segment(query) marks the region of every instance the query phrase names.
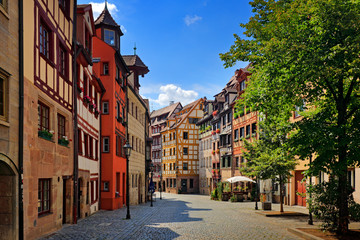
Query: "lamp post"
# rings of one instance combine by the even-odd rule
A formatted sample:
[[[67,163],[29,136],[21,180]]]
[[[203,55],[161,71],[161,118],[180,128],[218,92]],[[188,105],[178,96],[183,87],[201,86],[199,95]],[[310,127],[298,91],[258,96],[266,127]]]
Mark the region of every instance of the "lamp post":
[[[151,196],[151,205],[149,206],[153,207],[153,192],[154,188],[153,177],[153,171],[154,167],[152,162],[150,165],[150,167],[151,177],[149,187],[150,192]]]
[[[162,171],[160,168],[160,180],[159,184],[160,190],[160,200],[162,200]]]
[[[125,152],[127,164],[126,167],[126,202],[127,210],[126,219],[130,219],[131,217],[130,218],[129,198],[129,159],[131,152],[131,148],[132,148],[128,141],[128,139],[126,143],[123,147],[123,148]]]

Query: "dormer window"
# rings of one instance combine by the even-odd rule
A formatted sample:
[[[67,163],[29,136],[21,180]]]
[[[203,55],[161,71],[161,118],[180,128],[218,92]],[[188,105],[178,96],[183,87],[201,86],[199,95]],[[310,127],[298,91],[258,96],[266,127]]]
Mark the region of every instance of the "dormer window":
[[[115,44],[115,32],[112,30],[104,29],[104,41],[110,45],[114,46]]]

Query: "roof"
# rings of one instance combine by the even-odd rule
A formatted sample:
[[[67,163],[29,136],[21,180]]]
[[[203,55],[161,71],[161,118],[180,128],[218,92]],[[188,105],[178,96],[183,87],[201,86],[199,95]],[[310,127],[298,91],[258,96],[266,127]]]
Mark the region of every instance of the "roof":
[[[111,26],[118,27],[120,27],[115,21],[112,17],[109,11],[108,10],[107,6],[107,2],[105,2],[105,7],[104,9],[95,21],[95,25],[104,24]]]
[[[175,128],[182,123],[185,118],[189,115],[199,102],[203,100],[202,98],[199,99],[183,107],[182,111],[186,109],[189,109],[189,111],[187,111],[187,113],[180,115],[175,116],[177,117],[175,117],[171,119],[176,119],[176,122],[169,128],[171,129]],[[166,130],[170,129],[168,128],[164,129]]]
[[[141,74],[145,74],[149,72],[149,70],[148,68],[143,62],[138,55],[122,55],[123,58],[127,66],[131,67],[135,67],[140,68],[143,70]]]
[[[168,106],[151,112],[150,117],[151,115],[151,118],[155,117],[160,116],[166,113],[172,113],[178,105],[179,104],[181,103],[179,102],[177,102],[173,104]]]

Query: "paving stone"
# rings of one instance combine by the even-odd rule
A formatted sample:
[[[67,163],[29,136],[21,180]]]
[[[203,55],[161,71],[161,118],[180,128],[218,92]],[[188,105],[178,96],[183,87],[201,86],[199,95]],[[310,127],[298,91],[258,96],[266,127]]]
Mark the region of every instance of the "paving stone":
[[[208,196],[198,195],[178,195],[165,193],[161,201],[158,197],[152,208],[149,203],[134,206],[130,206],[131,220],[125,220],[126,212],[126,208],[119,209],[114,211],[100,211],[84,219],[82,219],[75,225],[67,225],[60,230],[43,238],[50,240],[71,239],[80,240],[84,239],[89,240],[111,240],[124,239],[159,240],[178,239],[180,240],[195,239],[282,239],[287,240],[300,238],[287,231],[287,228],[304,226],[306,219],[296,218],[267,218],[254,212],[254,203],[248,202],[233,203],[229,202],[212,201]],[[300,211],[307,211],[301,207]]]

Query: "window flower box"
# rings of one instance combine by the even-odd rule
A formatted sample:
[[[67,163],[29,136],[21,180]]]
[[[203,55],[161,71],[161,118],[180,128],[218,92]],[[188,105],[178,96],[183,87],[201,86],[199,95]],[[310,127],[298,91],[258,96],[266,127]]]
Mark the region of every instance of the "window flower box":
[[[92,102],[91,98],[89,96],[85,96],[83,99],[84,102],[88,104]]]
[[[220,133],[220,129],[216,129],[216,133]]]
[[[212,154],[213,155],[215,155],[215,151],[213,149]]]
[[[58,144],[64,146],[68,147],[69,143],[71,140],[68,139],[67,136],[63,136],[58,139]]]
[[[212,115],[215,116],[219,113],[218,112],[216,109],[215,111],[213,111]]]
[[[211,134],[214,135],[216,134],[216,131],[212,131]]]
[[[205,131],[207,131],[211,130],[211,126],[207,126],[205,129]]]
[[[216,153],[220,153],[220,149],[218,149],[217,148]]]
[[[49,140],[51,141],[53,136],[54,131],[50,130],[51,131],[45,130],[39,130],[38,132],[38,136],[44,139]]]
[[[238,142],[240,140],[238,139],[234,139],[234,142]]]
[[[246,139],[249,139],[250,138],[250,134],[248,134],[247,136],[246,134]]]

